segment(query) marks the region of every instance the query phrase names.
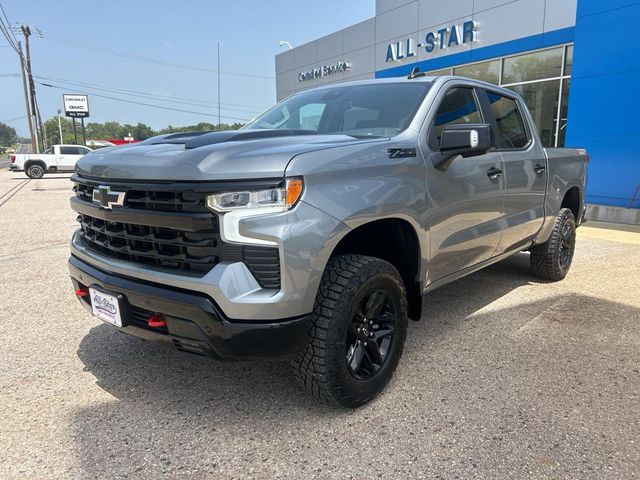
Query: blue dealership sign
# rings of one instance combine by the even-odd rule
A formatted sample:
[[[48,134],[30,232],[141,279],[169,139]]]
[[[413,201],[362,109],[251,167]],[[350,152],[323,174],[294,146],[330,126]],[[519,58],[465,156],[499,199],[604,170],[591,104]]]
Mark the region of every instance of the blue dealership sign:
[[[451,26],[428,32],[421,42],[415,43],[413,38],[408,38],[404,41],[390,43],[387,48],[386,62],[396,61],[416,56],[416,48],[424,48],[426,53],[432,53],[437,50],[444,50],[464,44],[476,42],[478,25],[475,21],[470,20],[460,24],[455,24]]]

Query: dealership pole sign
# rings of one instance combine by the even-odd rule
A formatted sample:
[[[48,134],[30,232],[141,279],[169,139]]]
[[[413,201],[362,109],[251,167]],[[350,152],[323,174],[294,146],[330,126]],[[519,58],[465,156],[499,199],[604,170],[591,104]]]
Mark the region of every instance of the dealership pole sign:
[[[445,27],[432,31],[426,33],[422,41],[415,43],[414,38],[408,38],[404,41],[400,41],[388,44],[386,58],[385,62],[397,61],[416,56],[418,48],[423,48],[428,55],[438,50],[444,50],[464,44],[470,44],[477,41],[477,34],[478,24],[474,21],[467,21],[460,25],[453,25],[450,27]]]
[[[80,118],[84,118],[89,117],[88,95],[63,94],[63,101],[65,113],[66,117]]]

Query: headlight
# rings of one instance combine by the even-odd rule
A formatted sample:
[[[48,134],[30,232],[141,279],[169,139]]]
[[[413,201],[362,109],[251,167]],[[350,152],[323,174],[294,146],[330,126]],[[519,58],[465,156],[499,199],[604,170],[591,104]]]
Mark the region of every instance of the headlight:
[[[221,214],[221,234],[223,241],[231,243],[263,245],[278,245],[274,241],[241,235],[239,229],[241,219],[268,214],[284,212],[292,208],[299,200],[302,194],[304,186],[302,178],[287,178],[284,187],[255,191],[246,191],[226,192],[207,196],[207,207]]]
[[[259,209],[264,209],[269,211],[263,213],[271,213],[276,209],[283,211],[290,209],[298,202],[303,190],[303,180],[300,178],[287,178],[283,187],[257,191],[226,192],[207,196],[207,206],[215,211],[223,213],[241,209],[249,209],[254,210],[254,214],[260,213]]]

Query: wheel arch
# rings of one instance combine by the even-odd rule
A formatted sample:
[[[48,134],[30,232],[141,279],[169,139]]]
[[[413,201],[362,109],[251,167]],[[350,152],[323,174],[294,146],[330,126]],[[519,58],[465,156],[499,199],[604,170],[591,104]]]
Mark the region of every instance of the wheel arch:
[[[409,319],[420,320],[422,308],[422,286],[420,281],[421,263],[421,250],[419,238],[415,228],[409,221],[396,217],[391,217],[371,221],[360,225],[348,231],[340,240],[333,250],[330,256],[344,254],[359,254],[379,258],[392,264],[398,271],[404,282],[407,295]]]
[[[24,169],[26,170],[31,166],[35,164],[39,164],[43,167],[46,172],[47,170],[47,166],[46,164],[43,160],[39,159],[28,159],[24,164]]]
[[[571,210],[574,216],[576,223],[580,222],[581,209],[582,203],[582,193],[579,187],[573,186],[566,191],[562,200],[560,208],[567,208]]]

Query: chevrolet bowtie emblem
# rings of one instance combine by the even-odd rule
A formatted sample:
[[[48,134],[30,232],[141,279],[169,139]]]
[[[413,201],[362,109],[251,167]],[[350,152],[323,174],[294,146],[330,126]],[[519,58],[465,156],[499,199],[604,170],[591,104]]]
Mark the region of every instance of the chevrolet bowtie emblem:
[[[117,192],[111,191],[110,186],[98,186],[93,189],[92,198],[93,202],[96,203],[105,209],[111,209],[115,206],[123,207],[125,198],[126,192]]]

